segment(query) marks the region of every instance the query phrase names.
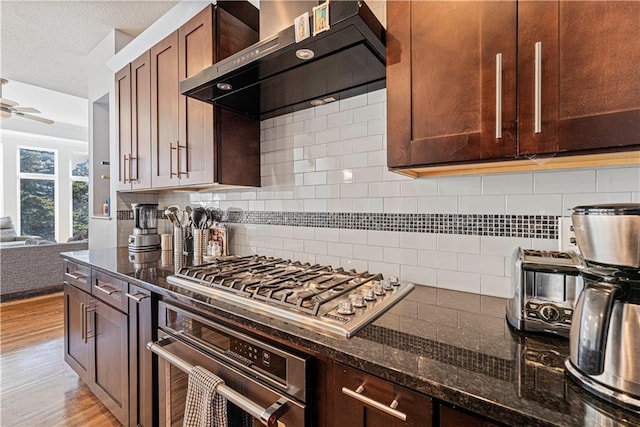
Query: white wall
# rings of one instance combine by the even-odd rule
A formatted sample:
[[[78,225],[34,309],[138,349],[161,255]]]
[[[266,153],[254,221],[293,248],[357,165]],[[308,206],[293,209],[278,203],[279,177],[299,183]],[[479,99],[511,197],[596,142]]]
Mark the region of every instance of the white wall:
[[[89,149],[92,167],[90,171],[91,176],[89,205],[91,209],[89,223],[89,248],[93,249],[117,246],[117,241],[116,237],[117,225],[115,218],[115,211],[113,207],[111,217],[93,216],[93,206],[103,202],[100,200],[94,200],[94,192],[101,189],[105,183],[101,181],[94,189],[95,179],[105,172],[111,177],[109,196],[112,201],[116,200],[115,180],[118,176],[117,155],[117,145],[115,127],[116,108],[115,99],[115,81],[113,72],[105,63],[133,38],[115,29],[88,54],[88,92],[89,106],[88,110],[90,142]],[[105,106],[104,101],[106,94],[108,101],[108,110],[110,118],[108,125],[109,133],[108,139],[96,133],[104,123],[94,124],[94,117],[105,117],[101,113]],[[109,155],[110,167],[106,170],[95,171],[96,166],[93,160],[101,160],[106,151]],[[108,142],[108,149],[102,146],[98,148],[95,144],[104,144]],[[99,191],[101,199],[105,193]],[[100,110],[94,112],[94,108]],[[112,206],[116,205],[113,201]]]
[[[454,177],[411,179],[388,171],[386,167],[386,91],[383,90],[263,121],[261,133],[262,189],[182,194],[160,194],[158,201],[161,209],[170,204],[206,205],[226,209],[233,208],[245,211],[308,212],[339,212],[506,215],[548,215],[554,217],[570,214],[568,209],[579,204],[609,202],[640,202],[640,166]],[[238,254],[257,253],[377,272],[422,284],[486,295],[510,297],[510,256],[517,246],[545,249],[557,249],[559,240],[488,235],[464,229],[454,234],[402,232],[270,225],[233,224],[231,249]]]

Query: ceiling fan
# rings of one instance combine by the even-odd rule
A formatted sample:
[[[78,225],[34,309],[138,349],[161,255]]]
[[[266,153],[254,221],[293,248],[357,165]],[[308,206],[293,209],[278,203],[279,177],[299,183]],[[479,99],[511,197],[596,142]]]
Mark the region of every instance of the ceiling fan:
[[[0,78],[0,117],[3,119],[7,119],[16,116],[40,122],[46,124],[52,124],[55,122],[49,119],[32,115],[42,113],[34,107],[22,107],[15,101],[2,97],[2,85],[9,83],[9,81],[3,78]]]

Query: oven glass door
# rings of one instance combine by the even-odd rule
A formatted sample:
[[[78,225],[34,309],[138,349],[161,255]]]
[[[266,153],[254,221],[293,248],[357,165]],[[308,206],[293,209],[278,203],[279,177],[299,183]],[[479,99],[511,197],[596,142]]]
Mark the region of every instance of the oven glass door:
[[[304,405],[272,390],[244,373],[205,354],[193,347],[180,341],[170,338],[170,344],[164,345],[163,349],[175,356],[194,366],[201,366],[223,379],[226,385],[261,407],[267,408],[282,398],[286,399],[285,409],[279,417],[276,425],[280,427],[295,426],[305,426],[306,409]],[[160,420],[160,425],[171,426],[182,426],[188,383],[188,374],[161,357],[158,357],[158,365]],[[255,418],[232,403],[228,401],[228,427],[255,427],[263,425],[260,420]]]

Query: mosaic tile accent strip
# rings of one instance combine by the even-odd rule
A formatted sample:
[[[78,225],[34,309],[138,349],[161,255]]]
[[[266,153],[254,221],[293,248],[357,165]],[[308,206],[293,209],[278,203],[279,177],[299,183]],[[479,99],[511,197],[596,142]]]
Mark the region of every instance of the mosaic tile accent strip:
[[[358,333],[359,337],[404,351],[420,355],[436,361],[448,364],[505,381],[511,382],[514,377],[515,361],[484,354],[471,350],[458,347],[402,332],[375,325],[368,325]]]
[[[386,231],[430,233],[529,238],[558,239],[558,217],[539,215],[492,215],[470,214],[411,214],[365,213],[307,212],[251,211],[229,210],[223,213],[222,221],[233,223],[271,225]],[[118,211],[118,219],[133,219],[133,211]],[[160,210],[157,218],[166,218]]]

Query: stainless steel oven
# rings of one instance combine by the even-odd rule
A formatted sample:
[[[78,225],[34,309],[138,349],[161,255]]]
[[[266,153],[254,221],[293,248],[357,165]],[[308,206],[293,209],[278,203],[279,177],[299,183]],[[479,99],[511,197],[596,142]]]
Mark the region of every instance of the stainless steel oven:
[[[147,347],[158,356],[158,369],[160,426],[182,426],[189,371],[195,366],[202,366],[225,381],[216,391],[227,398],[229,427],[244,427],[264,425],[287,426],[306,426],[311,424],[310,409],[306,402],[310,401],[308,378],[310,360],[308,356],[274,346],[180,307],[160,301],[158,313],[158,341],[149,343]]]

